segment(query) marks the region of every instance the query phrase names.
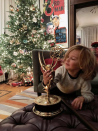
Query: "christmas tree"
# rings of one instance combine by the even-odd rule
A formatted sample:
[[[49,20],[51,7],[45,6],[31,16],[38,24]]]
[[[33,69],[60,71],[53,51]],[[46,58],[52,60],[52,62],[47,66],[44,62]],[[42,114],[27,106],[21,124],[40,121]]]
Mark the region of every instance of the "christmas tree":
[[[42,19],[42,15],[36,3],[36,0],[15,0],[16,6],[16,8],[11,5],[10,4],[10,9],[9,13],[10,13],[9,17],[9,21],[7,23],[7,27],[4,29],[8,29],[9,33],[2,36],[1,35],[0,46],[2,47],[0,52],[1,58],[1,65],[3,69],[8,71],[11,69],[13,69],[18,75],[25,74],[28,72],[28,68],[29,70],[33,70],[32,63],[32,50],[35,49],[49,49],[50,45],[49,40],[54,39],[52,35],[46,33],[45,28],[44,20]]]

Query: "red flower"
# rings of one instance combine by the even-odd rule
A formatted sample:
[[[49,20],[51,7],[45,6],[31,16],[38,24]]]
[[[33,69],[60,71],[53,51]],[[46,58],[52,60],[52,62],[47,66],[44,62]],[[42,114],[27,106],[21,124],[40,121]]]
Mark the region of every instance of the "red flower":
[[[44,19],[41,19],[41,22],[44,22]]]
[[[94,47],[95,46],[97,46],[98,48],[98,42],[95,42],[90,45]]]

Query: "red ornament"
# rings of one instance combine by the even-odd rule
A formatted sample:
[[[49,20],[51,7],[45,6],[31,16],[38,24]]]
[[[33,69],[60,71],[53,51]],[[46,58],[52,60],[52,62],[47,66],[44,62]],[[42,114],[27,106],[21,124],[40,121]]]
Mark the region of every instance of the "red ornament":
[[[32,36],[33,37],[34,37],[33,33]]]
[[[54,43],[50,43],[50,46],[53,47],[54,45]]]
[[[44,19],[41,19],[41,22],[44,22]]]
[[[17,12],[19,11],[18,7],[17,10],[16,8]]]
[[[44,32],[44,35],[46,35],[46,32]]]

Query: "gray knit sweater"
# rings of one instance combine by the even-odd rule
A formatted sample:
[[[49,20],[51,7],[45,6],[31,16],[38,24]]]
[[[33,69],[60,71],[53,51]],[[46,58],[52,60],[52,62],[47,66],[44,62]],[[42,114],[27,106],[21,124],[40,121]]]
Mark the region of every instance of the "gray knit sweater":
[[[70,77],[64,65],[60,66],[57,70],[56,68],[55,75],[55,80],[57,84],[56,84],[59,90],[64,93],[68,94],[73,92],[79,90],[81,91],[81,95],[85,98],[85,101],[86,103],[92,101],[94,99],[94,95],[91,91],[91,86],[90,81],[86,81],[80,76],[82,75],[77,76],[79,77],[75,79],[70,78]]]

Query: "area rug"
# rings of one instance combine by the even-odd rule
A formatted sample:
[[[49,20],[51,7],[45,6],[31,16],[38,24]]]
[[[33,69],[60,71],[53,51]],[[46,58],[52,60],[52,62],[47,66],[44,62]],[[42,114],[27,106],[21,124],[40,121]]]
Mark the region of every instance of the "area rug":
[[[28,89],[24,91],[19,94],[12,97],[1,104],[0,105],[0,121],[1,121],[11,115],[12,113],[20,108],[24,107],[34,102],[34,100],[37,96],[37,95],[36,91],[35,93],[33,87],[32,87],[28,88]]]
[[[10,91],[4,90],[0,90],[0,97],[4,96],[12,92]]]

